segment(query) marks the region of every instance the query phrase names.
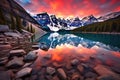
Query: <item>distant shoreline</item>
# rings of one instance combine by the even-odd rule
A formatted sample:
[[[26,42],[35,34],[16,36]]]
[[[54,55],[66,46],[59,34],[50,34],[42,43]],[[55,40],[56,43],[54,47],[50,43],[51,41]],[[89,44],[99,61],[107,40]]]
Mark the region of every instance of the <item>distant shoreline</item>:
[[[116,34],[120,35],[120,31],[119,33],[117,32],[71,32],[74,33],[86,33],[99,34]]]

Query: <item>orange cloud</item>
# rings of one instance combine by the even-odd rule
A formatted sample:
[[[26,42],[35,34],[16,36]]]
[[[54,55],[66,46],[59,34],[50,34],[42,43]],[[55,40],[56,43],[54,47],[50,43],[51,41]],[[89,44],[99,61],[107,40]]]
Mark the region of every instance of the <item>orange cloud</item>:
[[[92,14],[96,16],[99,16],[105,14],[109,12],[115,11],[119,11],[120,9],[120,1],[118,0],[98,0],[100,1],[96,0],[31,0],[28,2],[32,2],[27,4],[25,2],[25,6],[23,2],[20,2],[20,0],[15,0],[19,3],[27,10],[34,14],[36,14],[44,12],[48,12],[50,14],[54,14],[58,16],[59,17],[71,17],[71,15],[75,17],[84,17]]]

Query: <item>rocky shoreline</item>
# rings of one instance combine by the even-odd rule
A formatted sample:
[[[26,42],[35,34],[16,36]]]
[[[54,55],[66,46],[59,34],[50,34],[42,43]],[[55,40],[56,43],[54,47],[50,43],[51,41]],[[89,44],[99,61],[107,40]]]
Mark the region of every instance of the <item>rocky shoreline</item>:
[[[10,32],[0,33],[0,73],[0,80],[120,80],[120,74],[119,70],[115,70],[115,68],[113,69],[117,72],[115,72],[109,67],[99,63],[99,61],[94,56],[90,56],[88,61],[82,60],[82,58],[76,58],[73,56],[66,56],[66,59],[65,59],[60,62],[56,61],[52,61],[52,59],[53,55],[50,53],[44,55],[44,56],[38,54],[37,49],[41,48],[43,50],[47,51],[48,49],[48,48],[43,42],[40,46],[38,43],[31,44],[29,40],[32,35],[33,34],[27,33],[21,34],[16,31],[14,32]],[[38,62],[39,63],[35,64],[37,60]],[[38,56],[41,56],[39,59]],[[40,59],[40,63],[39,61]]]

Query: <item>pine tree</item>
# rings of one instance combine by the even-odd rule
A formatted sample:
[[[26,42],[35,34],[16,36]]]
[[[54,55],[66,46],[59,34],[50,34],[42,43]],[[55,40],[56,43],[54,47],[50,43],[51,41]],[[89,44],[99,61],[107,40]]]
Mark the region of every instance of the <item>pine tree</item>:
[[[14,30],[16,29],[16,26],[14,18],[12,15],[13,14],[10,14],[11,18],[11,29]]]
[[[4,17],[1,7],[0,9],[0,24],[6,25],[4,24],[6,24],[5,15]]]
[[[22,23],[20,17],[16,16],[16,29],[20,32],[22,32]]]

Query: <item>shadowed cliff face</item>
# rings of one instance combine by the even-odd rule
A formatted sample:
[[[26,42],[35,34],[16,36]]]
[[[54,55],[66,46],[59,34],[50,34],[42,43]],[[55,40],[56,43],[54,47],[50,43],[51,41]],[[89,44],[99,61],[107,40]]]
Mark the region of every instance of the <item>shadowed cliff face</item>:
[[[6,15],[9,14],[10,14],[10,13],[15,16],[19,16],[23,19],[32,23],[37,24],[38,24],[25,10],[25,9],[21,7],[18,3],[13,0],[0,0],[0,7],[3,12],[5,16],[9,18],[10,17]]]

